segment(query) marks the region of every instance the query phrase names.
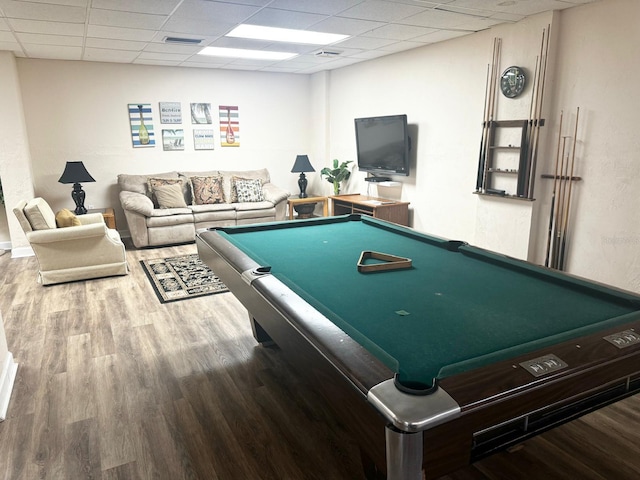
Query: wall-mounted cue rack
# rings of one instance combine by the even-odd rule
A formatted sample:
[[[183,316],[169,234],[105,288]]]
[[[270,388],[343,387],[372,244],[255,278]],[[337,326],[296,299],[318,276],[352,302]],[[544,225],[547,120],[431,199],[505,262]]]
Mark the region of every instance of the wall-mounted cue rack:
[[[525,200],[532,200],[531,178],[533,178],[532,163],[533,158],[531,140],[533,130],[544,125],[544,119],[538,119],[534,123],[530,120],[490,120],[485,127],[487,131],[486,140],[486,146],[481,153],[478,173],[478,180],[476,193],[482,195],[490,195]],[[495,179],[499,176],[512,176],[516,178],[515,191],[511,193],[497,187]],[[501,132],[508,130],[514,130],[509,138],[517,139],[517,144],[510,143],[500,144]],[[497,157],[502,157],[499,162]]]
[[[492,63],[488,65],[481,139],[475,194],[494,196],[523,200],[533,200],[534,184],[540,129],[545,123],[542,114],[550,32],[550,25],[543,30],[539,56],[537,57],[532,88],[529,119],[520,120],[496,120],[495,116],[499,85],[499,67],[501,48],[501,39],[494,38]],[[514,177],[514,182],[504,180],[505,175]]]

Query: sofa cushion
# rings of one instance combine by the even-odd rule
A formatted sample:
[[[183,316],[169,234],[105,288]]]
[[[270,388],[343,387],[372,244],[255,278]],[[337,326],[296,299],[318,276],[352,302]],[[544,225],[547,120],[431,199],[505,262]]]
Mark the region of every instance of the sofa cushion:
[[[225,203],[225,199],[222,181],[222,177],[218,175],[214,176],[190,176],[191,192],[194,205],[200,205]]]
[[[187,206],[184,197],[181,184],[175,183],[176,184],[160,185],[162,186],[153,187],[152,193],[158,204],[161,209],[176,208],[186,208]]]
[[[151,198],[151,192],[149,191],[148,184],[149,175],[118,174],[117,180],[121,191],[128,191],[143,194]],[[171,172],[159,173],[150,175],[155,178],[178,178],[178,172]]]
[[[259,179],[242,179],[238,178],[234,181],[237,198],[237,202],[240,203],[248,202],[252,203],[264,201],[264,195],[262,191],[262,181]]]
[[[56,213],[55,218],[57,227],[62,228],[74,226],[78,226],[82,225],[81,221],[78,218],[74,213],[67,209],[63,209]]]
[[[237,203],[237,195],[235,194],[234,177],[246,179],[254,179],[258,178],[262,181],[263,185],[270,182],[269,173],[267,169],[259,169],[255,170],[233,171],[219,171],[219,174],[223,176],[223,184],[226,201],[230,203]]]
[[[48,204],[42,198],[38,197],[29,201],[24,208],[24,213],[30,223],[33,230],[37,230],[56,229],[56,224],[55,215]]]
[[[154,194],[154,189],[164,186],[171,185],[178,185],[182,190],[184,182],[181,178],[168,178],[148,177],[148,190],[150,193],[150,197],[154,203],[156,207],[160,206],[157,199]]]

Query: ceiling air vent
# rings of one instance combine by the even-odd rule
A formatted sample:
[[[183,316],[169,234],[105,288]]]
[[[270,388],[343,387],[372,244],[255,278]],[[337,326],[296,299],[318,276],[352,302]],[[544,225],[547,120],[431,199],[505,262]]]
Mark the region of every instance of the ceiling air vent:
[[[330,58],[339,56],[342,53],[338,51],[332,51],[323,49],[315,53],[315,56],[320,57],[326,57]]]
[[[204,40],[200,39],[187,38],[177,37],[170,37],[168,36],[163,39],[164,43],[178,44],[189,45],[198,45]]]

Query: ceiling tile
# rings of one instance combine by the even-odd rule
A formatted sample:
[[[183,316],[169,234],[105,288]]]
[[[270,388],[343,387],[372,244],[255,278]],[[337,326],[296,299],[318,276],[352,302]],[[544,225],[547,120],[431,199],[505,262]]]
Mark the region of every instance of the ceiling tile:
[[[410,5],[395,3],[379,0],[368,0],[340,13],[341,17],[355,18],[365,20],[381,21],[390,22],[397,21],[406,17],[420,13],[425,11],[425,8]]]
[[[88,25],[87,37],[102,38],[110,39],[109,38],[125,40],[142,41],[151,41],[155,33],[154,31],[150,30],[133,29],[94,25]]]
[[[245,24],[260,25],[296,29],[305,29],[328,18],[324,15],[301,12],[295,12],[287,10],[282,10],[266,8],[245,20]]]
[[[451,39],[470,34],[472,32],[467,32],[451,30],[439,30],[432,33],[412,39],[412,41],[415,41],[423,43],[434,43]]]
[[[51,35],[41,34],[21,33],[17,33],[16,36],[20,42],[24,43],[33,44],[53,45],[74,46],[83,46],[83,41],[82,37],[76,36]]]
[[[161,60],[165,59],[171,61],[181,62],[187,60],[192,54],[182,54],[162,53],[150,52],[142,51],[137,58],[143,59],[154,60]]]
[[[361,0],[325,0],[321,1],[315,0],[275,0],[269,4],[269,8],[275,8],[287,10],[291,10],[328,15],[334,15],[344,11],[363,1]]]
[[[12,33],[10,32],[8,32],[0,31],[0,42],[15,42],[15,39]]]
[[[9,22],[14,31],[19,32],[31,33],[54,34],[77,36],[84,36],[84,24],[60,22],[35,21],[31,20],[10,19]]]
[[[26,54],[32,58],[46,58],[70,60],[80,60],[82,55],[82,47],[64,46],[41,45],[35,44],[23,44]]]
[[[234,24],[242,22],[260,10],[260,7],[255,6],[243,5],[221,2],[201,0],[185,0],[175,12],[173,16],[177,18],[184,18],[197,19],[203,21],[214,21],[218,23],[229,23]]]
[[[433,32],[433,29],[407,25],[389,24],[382,27],[378,28],[366,33],[364,36],[369,37],[402,40],[406,40],[410,39]]]
[[[21,46],[16,42],[8,41],[0,41],[0,51],[12,51],[15,53],[19,52],[22,53],[18,56],[25,56],[23,55]]]
[[[410,25],[420,26],[434,28],[447,28],[456,27],[474,18],[463,14],[444,11],[429,10],[423,13],[419,14],[403,19],[402,23]]]
[[[163,53],[172,54],[192,55],[198,53],[203,47],[203,45],[186,45],[163,43],[148,43],[144,49],[145,52]]]
[[[146,13],[151,13],[162,15],[168,15],[180,4],[180,0],[92,0],[91,6],[95,9],[101,9],[116,10],[125,12]]]
[[[85,48],[83,60],[108,62],[131,63],[137,56],[139,52],[122,50],[111,50],[96,48]]]
[[[385,25],[385,22],[378,22],[363,20],[340,17],[331,17],[322,21],[317,24],[313,25],[313,30],[331,33],[337,33],[351,35],[359,35],[374,29]]]
[[[90,37],[86,39],[85,47],[118,50],[126,50],[138,52],[143,50],[147,43],[147,42],[121,40],[98,38]]]
[[[417,48],[426,45],[423,43],[405,41],[397,42],[379,49],[386,52],[398,52]]]
[[[201,20],[175,17],[171,17],[163,27],[164,30],[172,31],[177,33],[181,33],[193,36],[212,36],[217,37],[226,33],[235,27],[235,23],[215,22],[205,19]]]
[[[333,47],[337,48],[346,47],[350,48],[367,49],[376,49],[381,47],[395,42],[395,40],[358,36],[360,37],[352,37],[345,40],[341,42],[334,44]]]
[[[91,9],[89,20],[89,24],[95,25],[112,26],[130,28],[137,28],[151,30],[156,30],[161,28],[168,18],[166,15],[152,15],[148,14],[124,12],[109,10],[95,9]]]
[[[68,6],[19,1],[6,1],[2,3],[2,8],[7,18],[12,18],[36,20],[57,21],[72,23],[84,23],[86,16],[86,8],[80,7]]]

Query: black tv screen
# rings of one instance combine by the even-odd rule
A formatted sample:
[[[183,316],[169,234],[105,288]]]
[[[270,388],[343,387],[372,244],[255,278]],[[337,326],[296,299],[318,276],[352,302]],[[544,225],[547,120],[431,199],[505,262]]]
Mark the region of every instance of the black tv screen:
[[[355,119],[357,162],[359,170],[373,174],[394,175],[401,175],[408,176],[410,172],[409,163],[409,140],[406,114],[365,118],[359,118]]]

